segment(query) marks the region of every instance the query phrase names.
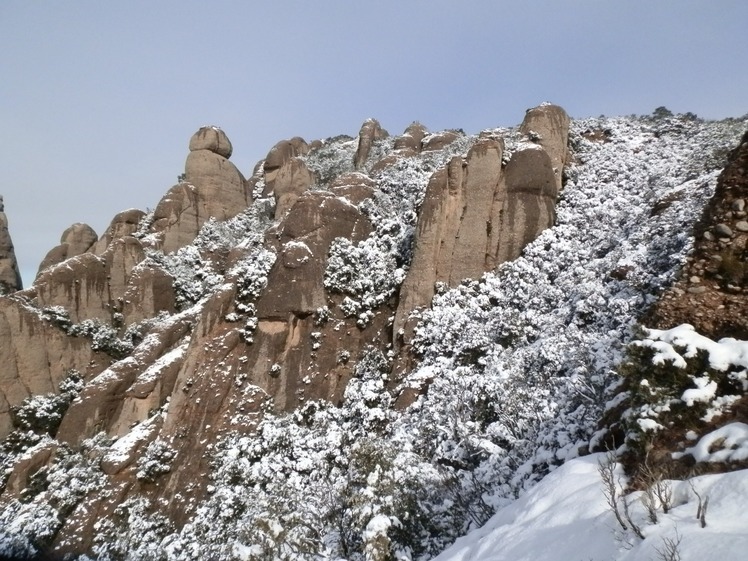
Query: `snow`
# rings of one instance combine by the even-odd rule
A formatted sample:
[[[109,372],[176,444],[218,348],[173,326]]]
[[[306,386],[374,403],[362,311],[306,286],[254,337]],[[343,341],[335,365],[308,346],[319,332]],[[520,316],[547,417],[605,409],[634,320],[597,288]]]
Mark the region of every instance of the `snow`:
[[[745,507],[745,498],[748,494],[748,470],[694,478],[691,482],[702,497],[709,497],[707,525],[704,529],[696,518],[698,500],[688,482],[673,481],[674,508],[667,514],[660,513],[658,525],[646,525],[639,500],[640,493],[634,494],[632,508],[636,521],[640,518],[645,539],[641,540],[625,533],[618,527],[613,514],[606,503],[597,469],[604,456],[597,454],[569,461],[549,475],[524,495],[492,517],[483,527],[457,540],[455,544],[436,557],[433,561],[556,561],[563,560],[650,561],[661,558],[658,553],[664,546],[664,540],[681,538],[679,549],[682,561],[702,561],[706,559],[718,559],[722,561],[743,561],[748,550],[748,511]]]
[[[102,461],[115,465],[120,465],[134,458],[130,458],[134,449],[143,442],[151,438],[152,434],[157,430],[158,426],[152,422],[148,421],[137,425],[125,435],[116,440],[104,456]]]
[[[163,371],[176,362],[183,358],[189,346],[189,341],[169,351],[155,361],[147,368],[139,374],[133,386],[150,383],[160,378]]]
[[[696,387],[697,388],[688,389],[684,391],[681,398],[688,406],[692,406],[696,402],[709,402],[715,397],[717,389],[717,382],[712,380],[707,376],[702,377],[691,377]]]
[[[684,324],[668,330],[646,329],[647,339],[639,344],[654,348],[658,351],[655,357],[656,365],[670,359],[679,367],[685,367],[685,358],[695,357],[700,349],[708,353],[710,366],[716,370],[725,371],[732,365],[748,368],[748,341],[740,341],[733,338],[724,338],[717,342],[697,333],[692,325]],[[676,351],[675,346],[685,348],[683,355]]]
[[[698,462],[734,462],[748,459],[748,424],[740,422],[734,422],[723,426],[701,437],[697,444],[681,453],[672,454],[676,459],[689,454]]]

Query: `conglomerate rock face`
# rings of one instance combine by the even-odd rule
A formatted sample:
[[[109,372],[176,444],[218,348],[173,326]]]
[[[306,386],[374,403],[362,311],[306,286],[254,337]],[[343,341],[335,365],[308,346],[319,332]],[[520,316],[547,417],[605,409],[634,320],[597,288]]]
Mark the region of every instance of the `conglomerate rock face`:
[[[190,140],[190,150],[185,165],[184,180],[170,189],[157,205],[154,212],[151,230],[157,234],[159,247],[165,252],[172,252],[192,242],[205,222],[210,218],[225,220],[231,218],[249,206],[251,199],[244,176],[228,159],[232,152],[231,144],[224,132],[214,127],[202,127]]]
[[[494,130],[470,139],[457,130],[431,134],[416,122],[393,141],[374,119],[364,122],[357,141],[306,142],[299,138],[279,142],[255,168],[249,183],[229,159],[233,148],[223,130],[204,126],[191,138],[183,181],[168,191],[151,215],[132,209],[117,215],[100,239],[82,224],[71,227],[45,261],[33,286],[13,298],[0,299],[0,357],[8,366],[0,379],[0,436],[17,429],[12,412],[32,395],[61,393],[62,382],[74,371],[82,380],[82,388],[49,435],[55,439],[9,467],[0,506],[17,498],[34,472],[52,467],[61,450],[83,450],[91,439],[118,439],[97,458],[97,489],[66,510],[47,545],[60,554],[90,552],[102,519],[111,519],[125,501],[143,497],[177,529],[189,521],[208,489],[213,447],[226,435],[254,430],[267,412],[290,412],[317,399],[339,404],[361,358],[375,350],[387,354],[406,353],[415,313],[429,305],[439,283],[454,286],[518,256],[525,245],[553,223],[563,168],[567,162],[568,117],[560,107],[544,106],[531,111],[510,145]],[[167,450],[165,464],[148,472],[140,458],[158,448]],[[411,165],[414,179],[393,180]],[[317,174],[324,162],[324,180]]]
[[[66,229],[61,236],[60,245],[50,250],[40,264],[37,277],[47,268],[62,262],[69,258],[85,253],[98,241],[98,237],[95,231],[89,225],[81,223],[75,223]]]
[[[8,220],[4,210],[4,202],[0,195],[0,295],[8,294],[22,288],[22,283],[14,248],[8,229]]]
[[[436,283],[456,286],[464,279],[477,278],[506,261],[515,259],[526,245],[554,223],[556,200],[561,187],[561,171],[566,161],[569,119],[564,110],[556,106],[544,106],[528,111],[520,131],[540,130],[542,135],[531,134],[535,140],[517,146],[505,164],[505,148],[503,140],[489,135],[479,138],[464,158],[460,156],[453,157],[447,166],[434,174],[428,185],[415,236],[412,265],[400,291],[400,301],[395,322],[395,333],[406,327],[407,319],[414,310],[430,305]]]

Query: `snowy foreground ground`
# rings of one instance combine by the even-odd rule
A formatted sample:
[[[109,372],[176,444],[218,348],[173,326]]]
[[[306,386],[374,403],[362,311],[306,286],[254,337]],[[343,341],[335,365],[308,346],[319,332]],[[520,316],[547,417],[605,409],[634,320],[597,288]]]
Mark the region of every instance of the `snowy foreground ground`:
[[[570,461],[548,476],[526,494],[491,518],[483,527],[458,540],[454,545],[437,557],[434,561],[643,561],[677,559],[684,561],[742,561],[748,558],[748,470],[698,477],[691,480],[697,492],[703,497],[709,496],[707,526],[703,529],[696,515],[699,500],[688,482],[673,481],[674,508],[666,515],[660,514],[658,525],[648,524],[640,501],[634,500],[632,506],[634,519],[641,524],[645,540],[621,530],[606,502],[598,472],[598,462],[604,460],[604,455],[596,454]],[[679,557],[666,557],[667,541],[680,541],[678,548]]]

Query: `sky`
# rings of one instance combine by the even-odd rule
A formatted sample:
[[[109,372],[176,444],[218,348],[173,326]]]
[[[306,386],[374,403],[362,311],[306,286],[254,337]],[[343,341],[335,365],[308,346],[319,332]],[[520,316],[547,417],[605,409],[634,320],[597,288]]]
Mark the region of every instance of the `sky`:
[[[53,1],[1,0],[0,7],[0,189],[25,286],[30,285],[46,252],[58,244],[63,230],[75,222],[86,222],[101,236],[115,214],[128,208],[152,209],[183,171],[190,137],[203,124],[223,127],[234,146],[232,160],[246,177],[277,141],[299,135],[310,141],[340,134],[355,136],[364,120],[373,116],[393,135],[417,120],[433,131],[458,127],[468,133],[521,123],[525,110],[547,100],[563,106],[572,117],[648,114],[663,105],[675,112],[691,112],[711,120],[748,114],[748,3],[743,0],[629,0],[625,2],[598,0],[491,0],[265,1]]]

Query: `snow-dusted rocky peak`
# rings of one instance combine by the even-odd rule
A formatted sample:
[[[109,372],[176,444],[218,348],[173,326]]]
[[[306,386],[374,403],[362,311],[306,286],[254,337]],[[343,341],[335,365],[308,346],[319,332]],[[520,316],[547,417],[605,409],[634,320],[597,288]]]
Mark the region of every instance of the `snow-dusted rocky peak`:
[[[745,121],[704,122],[683,117],[569,120],[561,108],[546,104],[529,112],[520,128],[487,130],[472,136],[455,130],[432,133],[415,123],[401,136],[388,136],[374,120],[365,122],[358,139],[346,136],[308,143],[298,138],[278,143],[247,180],[227,161],[231,145],[218,129],[204,128],[193,137],[184,180],[167,193],[153,214],[120,216],[93,250],[49,268],[30,289],[0,300],[0,314],[9,335],[0,345],[7,372],[0,382],[0,428],[7,436],[1,450],[0,552],[18,554],[41,549],[101,559],[427,559],[488,517],[556,466],[585,451],[619,377],[615,371],[637,318],[676,275],[691,248],[690,227],[713,192],[723,153],[740,137]]]

